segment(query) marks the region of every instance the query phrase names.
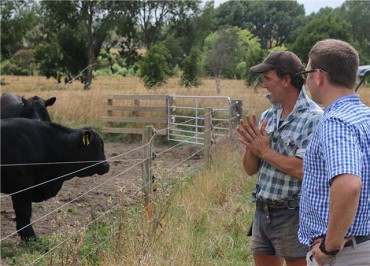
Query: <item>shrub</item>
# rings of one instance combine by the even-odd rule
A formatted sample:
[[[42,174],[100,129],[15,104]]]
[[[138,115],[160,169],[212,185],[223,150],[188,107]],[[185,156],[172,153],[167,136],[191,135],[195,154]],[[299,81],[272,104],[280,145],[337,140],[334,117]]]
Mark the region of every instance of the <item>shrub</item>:
[[[183,73],[181,77],[180,84],[185,86],[187,87],[192,86],[198,87],[201,83],[199,78],[201,74],[201,70],[200,59],[201,58],[200,53],[198,50],[193,49],[187,57],[185,58],[184,62],[184,66]]]
[[[168,49],[161,44],[152,46],[150,50],[146,53],[142,61],[139,66],[140,72],[139,76],[144,82],[145,87],[150,88],[154,87],[159,86],[166,82],[167,77],[169,76],[171,72],[169,68],[168,63],[171,59],[171,55],[169,54]]]

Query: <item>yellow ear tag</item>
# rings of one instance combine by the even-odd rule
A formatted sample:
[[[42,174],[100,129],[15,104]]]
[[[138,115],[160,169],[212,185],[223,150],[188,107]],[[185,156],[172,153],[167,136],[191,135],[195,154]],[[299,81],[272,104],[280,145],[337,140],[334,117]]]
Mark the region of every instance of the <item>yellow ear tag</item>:
[[[83,143],[85,147],[86,145],[86,136],[84,134],[83,139]]]
[[[88,137],[86,135],[86,141],[87,145],[86,146],[90,145],[90,141]]]

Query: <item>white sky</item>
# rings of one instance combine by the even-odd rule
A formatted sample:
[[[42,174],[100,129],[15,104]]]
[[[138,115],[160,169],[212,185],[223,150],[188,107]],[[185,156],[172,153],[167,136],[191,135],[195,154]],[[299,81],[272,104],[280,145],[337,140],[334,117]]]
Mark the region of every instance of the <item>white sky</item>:
[[[341,6],[344,2],[346,0],[297,0],[298,3],[303,4],[305,9],[306,15],[308,15],[312,13],[312,12],[316,12],[320,10],[320,8],[327,7],[335,8]],[[226,0],[215,0],[215,7],[217,7],[222,3],[228,1]]]
[[[319,8],[328,7],[335,8],[341,6],[344,2],[346,0],[324,0],[326,1],[320,0],[298,0],[296,1],[300,4],[303,4],[305,9],[306,15],[308,15],[312,13],[313,12],[317,12],[321,9]]]

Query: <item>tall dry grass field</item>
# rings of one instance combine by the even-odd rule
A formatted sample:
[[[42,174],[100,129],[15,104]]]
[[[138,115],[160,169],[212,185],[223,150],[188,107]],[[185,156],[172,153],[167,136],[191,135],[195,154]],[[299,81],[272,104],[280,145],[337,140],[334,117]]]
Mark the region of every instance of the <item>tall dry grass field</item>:
[[[171,78],[164,86],[154,89],[146,89],[138,77],[97,77],[93,81],[91,90],[83,91],[83,85],[77,81],[71,84],[59,84],[53,79],[47,79],[43,77],[1,76],[0,77],[6,83],[0,87],[2,92],[10,92],[27,97],[31,97],[37,95],[43,99],[55,96],[57,99],[56,103],[48,109],[53,121],[68,126],[75,126],[92,125],[98,127],[105,126],[101,118],[106,112],[104,108],[106,102],[103,97],[104,94],[147,94],[164,95],[168,94],[177,95],[206,96],[216,96],[215,80],[211,79],[202,79],[202,85],[196,88],[187,88],[180,86],[178,78]],[[221,92],[220,96],[227,96],[235,100],[242,100],[244,113],[260,115],[262,111],[269,107],[270,103],[265,98],[266,90],[262,88],[255,89],[246,86],[243,80],[221,80]],[[370,88],[362,87],[358,90],[363,101],[370,107]]]
[[[106,101],[103,97],[104,94],[147,94],[164,95],[169,94],[173,95],[212,96],[216,95],[215,81],[211,79],[203,79],[203,84],[196,88],[187,88],[180,86],[178,78],[171,78],[164,86],[154,89],[146,89],[140,79],[135,77],[98,77],[94,79],[91,90],[84,91],[81,83],[77,82],[70,84],[57,84],[55,80],[41,77],[1,76],[6,85],[1,86],[1,92],[10,92],[27,97],[31,97],[35,95],[45,99],[54,96],[58,99],[55,104],[48,108],[50,114],[53,121],[66,125],[76,125],[81,126],[87,124],[98,126],[103,126],[104,124],[101,117],[107,113],[104,108]],[[264,99],[265,89],[257,89],[255,93],[253,88],[247,88],[242,80],[222,80],[221,83],[222,88],[220,96],[226,96],[236,100],[243,100],[243,110],[247,112],[253,112],[259,114],[270,105],[268,101]]]
[[[159,186],[156,193],[161,199],[152,201],[151,216],[148,220],[144,206],[133,215],[123,211],[122,224],[125,232],[115,234],[112,238],[119,242],[112,246],[118,247],[100,254],[97,265],[189,265],[254,265],[250,250],[249,237],[245,236],[253,216],[254,208],[249,196],[255,181],[254,177],[246,177],[240,163],[240,148],[238,143],[228,141],[223,145],[218,146],[213,154],[213,163],[192,177],[184,177],[181,173],[170,181],[172,187],[169,191],[167,185]]]
[[[249,239],[245,234],[251,222],[254,208],[249,199],[255,183],[255,177],[247,177],[241,165],[242,150],[237,143],[229,143],[216,147],[213,156],[213,163],[200,171],[197,176],[184,177],[180,175],[169,181],[172,189],[167,191],[165,183],[160,193],[155,193],[165,198],[153,202],[151,219],[147,219],[144,206],[140,206],[136,209],[124,208],[121,221],[113,221],[109,228],[118,228],[108,235],[106,225],[99,228],[107,236],[109,241],[100,243],[105,247],[95,250],[96,243],[86,239],[77,247],[76,243],[72,243],[67,247],[72,255],[91,249],[94,256],[87,256],[81,265],[254,265],[249,246]],[[52,120],[67,126],[82,126],[87,124],[99,127],[104,126],[101,116],[106,115],[104,107],[106,103],[103,94],[164,94],[200,96],[217,96],[214,79],[203,79],[203,84],[197,88],[185,88],[179,85],[177,78],[172,78],[162,87],[150,90],[146,89],[138,78],[99,77],[93,80],[92,90],[84,91],[82,84],[76,82],[66,85],[41,77],[27,77],[1,76],[0,79],[6,84],[1,86],[1,90],[29,97],[36,95],[45,99],[55,96],[57,100],[55,104],[49,108]],[[242,100],[244,112],[250,114],[254,113],[258,116],[271,105],[265,98],[266,90],[262,88],[255,89],[244,85],[244,81],[236,80],[221,80],[221,96],[227,96],[235,100]],[[61,258],[54,256],[52,260],[45,258],[45,263],[39,265],[76,265],[67,263],[62,253]],[[363,87],[358,90],[363,101],[370,107],[370,88]],[[22,257],[17,260],[31,261],[39,257],[38,253],[33,254],[23,251]],[[66,262],[58,264],[58,259]],[[15,265],[24,265],[24,263],[15,263]]]

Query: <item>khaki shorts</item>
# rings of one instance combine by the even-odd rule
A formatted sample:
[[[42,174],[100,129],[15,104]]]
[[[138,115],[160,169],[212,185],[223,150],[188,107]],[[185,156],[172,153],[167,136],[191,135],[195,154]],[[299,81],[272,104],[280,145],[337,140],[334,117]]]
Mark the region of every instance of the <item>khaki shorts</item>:
[[[353,265],[359,266],[361,265],[366,266],[370,265],[370,254],[369,256],[370,248],[370,240],[358,244],[354,244],[353,246],[343,248],[337,255],[324,261],[323,260],[324,266],[332,266]],[[306,255],[307,266],[317,266],[319,265],[315,260],[312,255],[311,251]]]
[[[293,209],[279,209],[269,210],[269,220],[263,210],[257,209],[256,210],[253,223],[252,233],[251,250],[255,253],[269,255],[273,255],[289,259],[292,258],[305,258],[309,250],[309,246],[304,245],[299,242],[297,234],[299,222],[299,208]]]

